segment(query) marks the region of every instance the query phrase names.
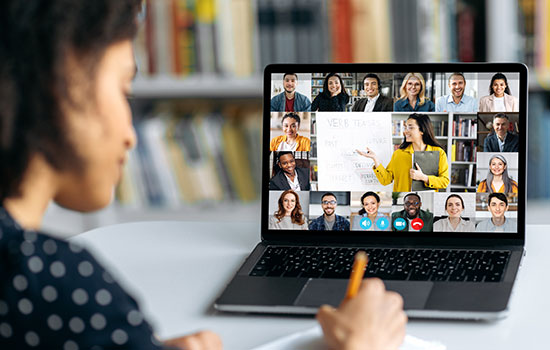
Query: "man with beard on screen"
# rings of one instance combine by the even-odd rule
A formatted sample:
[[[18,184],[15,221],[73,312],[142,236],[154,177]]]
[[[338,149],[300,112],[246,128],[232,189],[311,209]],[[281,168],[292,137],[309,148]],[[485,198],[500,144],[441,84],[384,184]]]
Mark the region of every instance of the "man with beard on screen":
[[[393,231],[411,232],[416,231],[427,232],[432,231],[433,219],[433,214],[427,211],[421,210],[422,202],[420,196],[415,193],[409,193],[404,198],[404,209],[398,212],[392,213]]]
[[[336,215],[337,199],[335,195],[330,192],[326,192],[328,193],[324,193],[321,199],[321,206],[323,210],[323,215],[320,216],[312,221],[309,225],[309,230],[317,230],[350,231],[350,225],[349,221],[340,215]]]

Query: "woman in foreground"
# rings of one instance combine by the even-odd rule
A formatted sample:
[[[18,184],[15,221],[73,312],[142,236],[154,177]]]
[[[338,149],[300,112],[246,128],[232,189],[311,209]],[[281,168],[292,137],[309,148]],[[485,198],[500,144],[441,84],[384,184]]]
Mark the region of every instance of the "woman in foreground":
[[[52,200],[64,207],[86,213],[104,207],[112,201],[113,188],[119,180],[128,151],[135,146],[136,139],[127,98],[136,69],[133,58],[132,39],[136,31],[136,16],[141,6],[141,0],[41,0],[30,1],[4,0],[0,5],[0,197],[0,349],[141,349],[184,348],[188,350],[221,349],[221,340],[214,333],[206,331],[162,342],[157,340],[135,302],[95,259],[83,248],[38,232],[46,208]],[[318,315],[328,343],[339,349],[397,349],[404,337],[406,318],[402,310],[402,299],[397,294],[385,291],[381,281],[373,280],[366,283],[357,297],[335,309],[323,306]]]

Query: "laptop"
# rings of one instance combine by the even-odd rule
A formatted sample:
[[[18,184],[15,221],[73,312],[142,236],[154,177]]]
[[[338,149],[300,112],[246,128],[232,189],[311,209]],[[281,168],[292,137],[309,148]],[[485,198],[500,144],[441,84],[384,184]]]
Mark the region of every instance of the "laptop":
[[[370,256],[364,277],[380,277],[388,289],[400,293],[404,299],[404,308],[409,317],[490,320],[506,317],[510,298],[524,252],[526,188],[528,71],[525,65],[518,63],[447,63],[443,64],[274,64],[266,67],[264,73],[263,141],[260,241],[215,301],[215,309],[231,312],[286,314],[315,314],[321,304],[339,305],[344,296],[355,253],[363,249]],[[411,161],[415,152],[432,152],[427,161],[435,161],[436,175],[427,175]],[[424,183],[423,190],[412,191],[413,179]]]

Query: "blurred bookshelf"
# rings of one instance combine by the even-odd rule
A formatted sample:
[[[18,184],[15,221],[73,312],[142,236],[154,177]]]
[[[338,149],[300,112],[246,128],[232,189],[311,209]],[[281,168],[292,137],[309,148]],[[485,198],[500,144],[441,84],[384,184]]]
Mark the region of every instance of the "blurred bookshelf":
[[[52,209],[43,226],[57,232],[68,231],[67,222],[75,234],[102,225],[137,219],[173,219],[218,218],[225,221],[228,207],[238,218],[260,220],[256,214],[259,204],[262,79],[263,66],[271,63],[378,62],[479,62],[517,61],[526,63],[530,69],[528,182],[528,197],[542,204],[550,200],[550,184],[546,176],[550,171],[550,138],[546,135],[550,127],[550,29],[550,0],[398,0],[376,1],[344,0],[145,0],[140,29],[135,42],[135,53],[138,71],[131,102],[138,134],[149,135],[140,141],[162,151],[169,160],[173,153],[192,154],[191,159],[180,161],[178,166],[199,167],[205,158],[214,168],[225,161],[226,177],[233,185],[224,184],[223,176],[204,175],[221,191],[207,198],[189,198],[177,187],[178,201],[153,203],[144,199],[133,202],[123,195],[124,180],[117,192],[117,200],[103,212],[88,215],[70,214],[59,208]],[[180,133],[195,135],[195,146],[185,143],[181,136],[168,133],[172,125],[190,125],[192,131]],[[174,167],[174,162],[161,163],[158,159],[141,165],[143,173]],[[241,163],[240,152],[246,154],[247,182],[233,183]],[[444,136],[447,149],[463,139]],[[204,120],[217,131],[205,134]],[[178,171],[172,170],[171,180],[173,193]],[[455,162],[456,168],[469,168],[471,163]],[[222,162],[207,160],[221,153]],[[138,150],[129,158],[140,159]],[[347,87],[352,95],[355,87]],[[225,137],[219,138],[219,129]],[[223,152],[231,148],[230,155]]]

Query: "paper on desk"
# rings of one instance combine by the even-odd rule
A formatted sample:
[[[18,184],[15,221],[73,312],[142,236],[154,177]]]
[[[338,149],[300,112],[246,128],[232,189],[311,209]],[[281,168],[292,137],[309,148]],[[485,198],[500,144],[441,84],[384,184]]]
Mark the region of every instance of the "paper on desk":
[[[310,329],[292,334],[251,350],[286,350],[290,349],[295,350],[328,350],[327,346],[324,342],[320,326],[317,326]],[[445,350],[446,346],[438,342],[423,340],[410,335],[406,335],[405,339],[399,350]]]

